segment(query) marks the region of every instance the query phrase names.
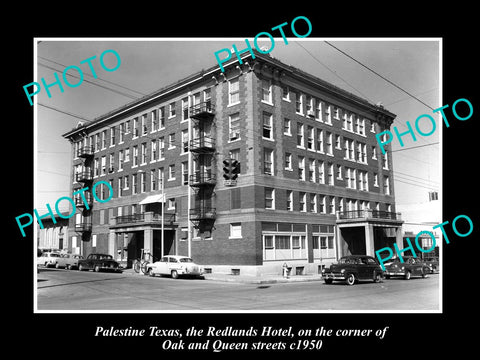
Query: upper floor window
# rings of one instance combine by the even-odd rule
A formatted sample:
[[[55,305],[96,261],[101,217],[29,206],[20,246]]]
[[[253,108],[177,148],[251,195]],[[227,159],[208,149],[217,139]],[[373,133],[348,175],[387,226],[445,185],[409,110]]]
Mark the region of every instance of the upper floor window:
[[[240,102],[239,83],[239,79],[238,77],[236,78],[228,81],[228,86],[229,100],[228,105],[231,105],[236,104]]]
[[[272,114],[267,113],[263,113],[263,138],[273,140],[273,127]]]
[[[229,116],[229,141],[232,141],[240,139],[240,118],[238,113]]]
[[[271,81],[266,79],[263,79],[262,82],[262,101],[267,103],[272,104],[272,88]]]
[[[173,102],[169,104],[169,118],[176,116],[176,113],[175,102]]]

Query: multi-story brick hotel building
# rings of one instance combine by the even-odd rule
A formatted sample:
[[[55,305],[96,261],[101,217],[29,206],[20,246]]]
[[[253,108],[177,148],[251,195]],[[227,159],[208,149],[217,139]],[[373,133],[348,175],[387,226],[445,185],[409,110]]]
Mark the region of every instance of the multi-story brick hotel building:
[[[166,254],[188,255],[214,272],[219,271],[246,274],[280,273],[284,263],[293,268],[293,274],[318,273],[322,267],[347,254],[374,254],[375,250],[397,243],[402,249],[401,220],[395,210],[392,164],[389,148],[384,156],[380,150],[375,137],[378,132],[390,128],[395,116],[380,105],[376,105],[267,55],[255,51],[255,59],[250,53],[242,54],[242,64],[235,58],[224,64],[224,73],[216,66],[200,72],[71,130],[63,136],[72,143],[72,192],[102,180],[111,183],[114,196],[106,203],[95,202],[87,191],[88,210],[80,197],[76,197],[77,213],[70,219],[68,249],[87,255],[92,252],[109,253],[129,266],[144,248],[157,258]],[[241,166],[238,178],[233,181],[224,179],[225,163],[235,158]],[[97,186],[97,196],[109,196],[107,186]]]

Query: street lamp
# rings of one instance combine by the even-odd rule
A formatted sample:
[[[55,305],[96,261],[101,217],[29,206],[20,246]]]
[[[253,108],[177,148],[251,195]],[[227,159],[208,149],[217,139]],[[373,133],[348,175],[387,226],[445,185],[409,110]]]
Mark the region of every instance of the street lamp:
[[[165,256],[164,255],[164,221],[165,203],[166,201],[164,187],[164,173],[162,170],[162,178],[160,179],[156,176],[154,172],[151,173],[156,179],[160,181],[161,185],[161,189],[162,199],[161,203],[162,203],[161,224],[161,257]],[[146,173],[145,170],[138,169],[137,173]]]

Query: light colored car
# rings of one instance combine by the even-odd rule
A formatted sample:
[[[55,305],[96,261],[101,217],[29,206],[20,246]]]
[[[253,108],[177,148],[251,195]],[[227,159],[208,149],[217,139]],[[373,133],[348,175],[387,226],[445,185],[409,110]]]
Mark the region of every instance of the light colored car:
[[[169,275],[176,279],[180,276],[196,276],[198,277],[203,275],[204,271],[203,267],[193,262],[193,261],[190,257],[174,255],[163,256],[159,261],[147,265],[147,272],[150,276],[161,275]]]
[[[84,257],[80,255],[74,254],[64,253],[66,254],[61,254],[61,256],[57,261],[55,267],[58,268],[64,268],[69,270],[74,268],[78,268],[78,260],[83,259]]]
[[[40,255],[42,256],[37,257],[37,266],[44,266],[46,267],[55,266],[57,262],[61,255],[57,252],[44,252]]]

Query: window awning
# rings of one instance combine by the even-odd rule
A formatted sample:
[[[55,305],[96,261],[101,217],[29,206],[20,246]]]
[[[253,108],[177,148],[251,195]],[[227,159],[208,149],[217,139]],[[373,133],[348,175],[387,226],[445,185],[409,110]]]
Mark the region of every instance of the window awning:
[[[165,201],[165,199],[164,194],[158,194],[154,195],[151,195],[146,197],[146,198],[139,202],[140,205],[154,203],[160,202],[164,203]]]

